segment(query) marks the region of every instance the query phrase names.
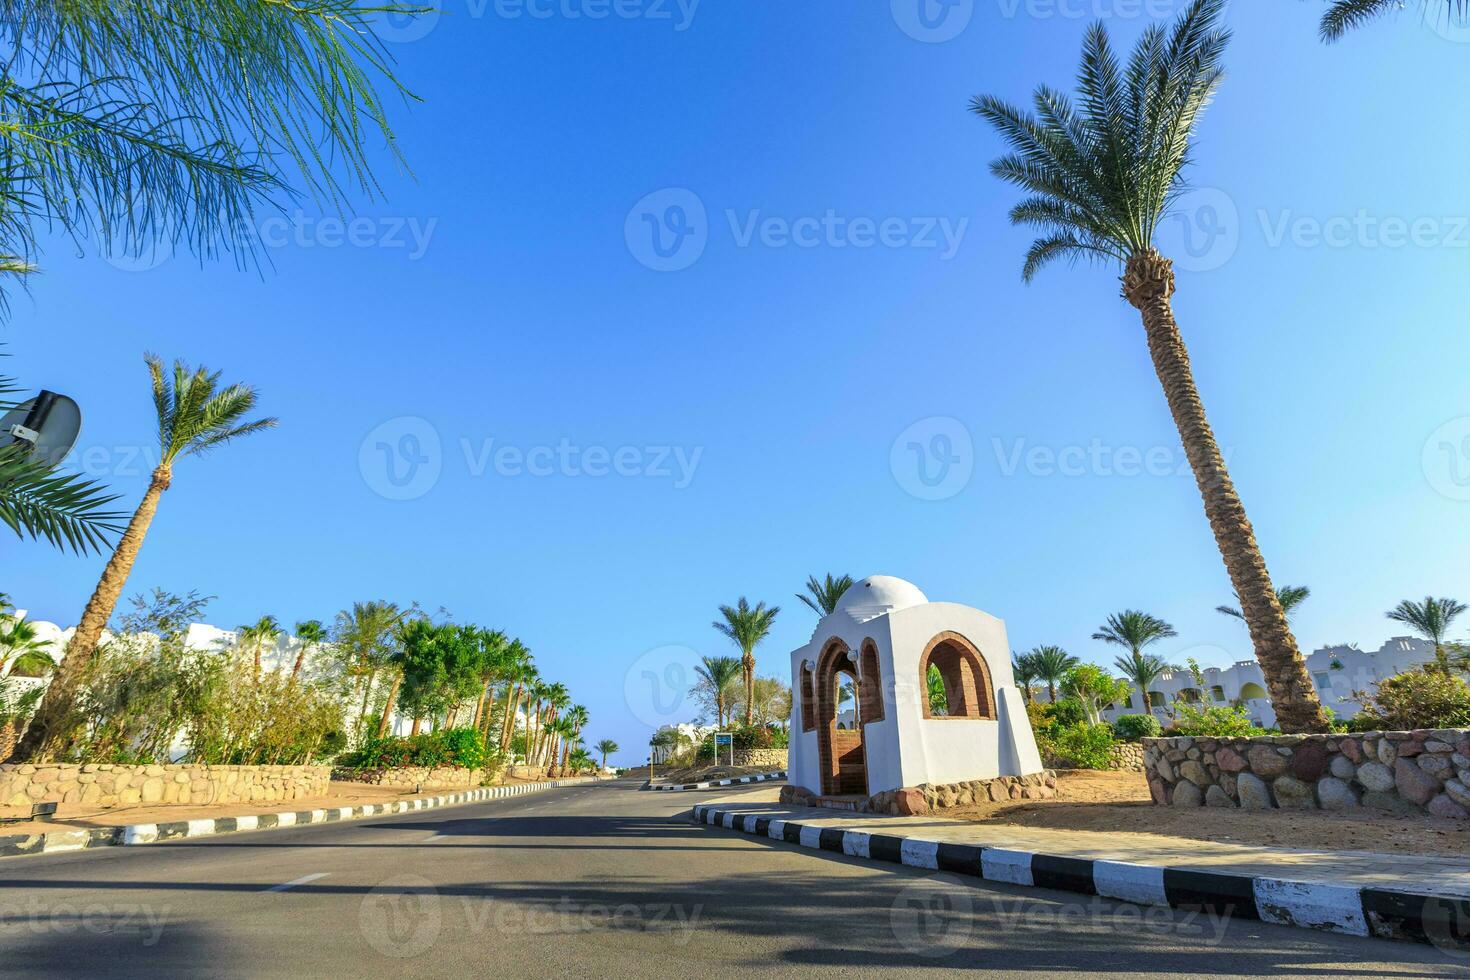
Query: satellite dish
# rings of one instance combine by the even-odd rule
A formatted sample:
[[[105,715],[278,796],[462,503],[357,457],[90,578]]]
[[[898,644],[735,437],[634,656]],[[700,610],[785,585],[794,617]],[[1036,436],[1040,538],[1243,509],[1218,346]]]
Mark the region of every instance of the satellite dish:
[[[12,443],[29,447],[29,455],[58,466],[74,446],[81,429],[81,413],[78,404],[67,396],[42,389],[38,396],[21,403],[0,417],[0,444]]]

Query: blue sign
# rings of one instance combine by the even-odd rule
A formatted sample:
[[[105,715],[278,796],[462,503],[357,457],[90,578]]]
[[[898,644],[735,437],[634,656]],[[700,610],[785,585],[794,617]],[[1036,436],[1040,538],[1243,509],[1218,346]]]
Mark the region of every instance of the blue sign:
[[[715,743],[717,747],[733,746],[733,733],[715,733]]]

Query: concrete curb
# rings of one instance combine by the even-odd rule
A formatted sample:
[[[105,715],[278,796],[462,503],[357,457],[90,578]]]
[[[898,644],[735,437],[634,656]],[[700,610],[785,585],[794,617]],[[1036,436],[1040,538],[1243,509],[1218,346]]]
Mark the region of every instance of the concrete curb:
[[[95,847],[139,845],[174,839],[200,837],[240,832],[345,821],[380,815],[459,805],[528,794],[554,788],[603,781],[593,777],[578,778],[483,788],[433,797],[421,797],[389,803],[297,811],[287,811],[159,823],[126,825],[85,830],[60,830],[34,835],[0,836],[0,858],[72,851]]]
[[[640,788],[641,790],[664,791],[685,791],[724,787],[775,780],[786,779],[786,771],[778,771],[716,781],[685,784],[655,784],[646,781]]]
[[[1446,950],[1470,950],[1470,898],[1317,882],[1308,882],[1200,870],[1086,859],[809,825],[700,804],[691,811],[695,822],[858,858],[950,872],[1000,882],[1091,894],[1141,905],[1159,905],[1358,936],[1429,943]]]

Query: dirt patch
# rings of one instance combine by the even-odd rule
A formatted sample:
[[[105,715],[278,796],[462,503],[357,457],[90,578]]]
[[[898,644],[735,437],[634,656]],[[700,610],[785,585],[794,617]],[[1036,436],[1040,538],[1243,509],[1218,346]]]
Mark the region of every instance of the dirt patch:
[[[1470,823],[1423,816],[1397,816],[1366,809],[1354,812],[1247,811],[1207,807],[1179,809],[1152,804],[1143,773],[1064,770],[1059,772],[1057,798],[1051,800],[981,804],[942,810],[936,815],[977,823],[1129,835],[1303,849],[1381,851],[1461,857],[1470,855]]]
[[[673,769],[660,769],[656,771],[655,782],[687,783],[717,780],[772,772],[774,767],[710,766]]]

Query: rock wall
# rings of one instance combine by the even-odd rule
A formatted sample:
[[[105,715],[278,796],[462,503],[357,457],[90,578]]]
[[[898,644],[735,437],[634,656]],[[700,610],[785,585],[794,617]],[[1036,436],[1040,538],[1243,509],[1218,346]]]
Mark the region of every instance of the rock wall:
[[[1333,735],[1268,736],[1232,739],[1173,737],[1144,739],[1146,771],[1153,802],[1160,805],[1345,810],[1363,807],[1406,814],[1424,814],[1461,820],[1470,818],[1470,729],[1440,729],[1405,732],[1374,732]]]
[[[803,788],[789,785],[783,787],[779,796],[780,802],[806,806],[820,806],[835,809],[902,815],[918,815],[945,808],[981,803],[1047,799],[1055,797],[1057,783],[1054,771],[1045,771],[1023,776],[1006,776],[947,784],[926,784],[881,792],[865,798],[824,798]]]
[[[785,769],[788,763],[788,749],[767,748],[765,749],[748,749],[744,750],[736,749],[734,753],[734,765],[742,767],[768,767],[774,770]]]
[[[337,770],[332,773],[333,780],[367,783],[409,791],[420,789],[468,788],[482,785],[486,775],[483,769],[407,767],[372,770]]]
[[[43,802],[93,805],[104,808],[122,805],[200,805],[263,801],[285,801],[323,796],[328,788],[330,768],[326,766],[254,766],[62,764],[0,764],[0,806],[24,807]]]
[[[1117,743],[1111,750],[1108,769],[1115,770],[1142,771],[1145,767],[1145,752],[1143,744],[1131,742]]]

